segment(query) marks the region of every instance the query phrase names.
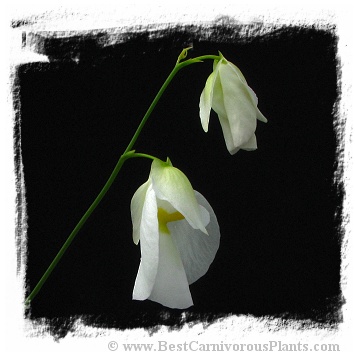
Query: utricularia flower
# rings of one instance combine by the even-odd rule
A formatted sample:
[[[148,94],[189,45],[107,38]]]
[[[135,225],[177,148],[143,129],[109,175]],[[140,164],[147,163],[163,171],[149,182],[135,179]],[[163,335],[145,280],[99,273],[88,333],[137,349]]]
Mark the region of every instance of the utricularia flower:
[[[267,123],[267,120],[257,107],[258,101],[257,97],[253,91],[248,85],[244,77],[239,68],[227,60],[220,53],[220,60],[214,62],[212,74],[208,78],[200,98],[200,116],[203,129],[207,132],[209,123],[210,112],[211,108],[216,112],[219,118],[227,148],[231,154],[235,154],[239,149],[249,150],[253,150],[257,149],[257,145],[255,133],[257,119]]]
[[[187,177],[178,169],[172,166],[170,161],[153,160],[148,181],[138,188],[131,201],[131,212],[133,228],[133,240],[136,245],[140,241],[141,260],[133,291],[133,299],[140,300],[149,299],[171,308],[188,308],[194,304],[188,286],[197,280],[206,273],[215,256],[219,246],[220,238],[219,226],[213,210],[205,198],[199,192],[194,191]]]

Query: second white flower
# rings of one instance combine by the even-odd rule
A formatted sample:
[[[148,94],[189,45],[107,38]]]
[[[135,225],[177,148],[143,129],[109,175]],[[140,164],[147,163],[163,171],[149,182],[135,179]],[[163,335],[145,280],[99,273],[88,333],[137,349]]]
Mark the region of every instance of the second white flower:
[[[221,60],[215,61],[212,74],[207,79],[205,87],[200,98],[200,116],[203,129],[207,132],[208,128],[211,108],[217,113],[222,129],[228,151],[232,154],[234,154],[241,149],[248,150],[256,150],[257,144],[255,133],[257,119],[267,123],[267,120],[257,107],[258,101],[257,97],[253,91],[248,85],[244,77],[239,68],[227,60],[221,54]]]

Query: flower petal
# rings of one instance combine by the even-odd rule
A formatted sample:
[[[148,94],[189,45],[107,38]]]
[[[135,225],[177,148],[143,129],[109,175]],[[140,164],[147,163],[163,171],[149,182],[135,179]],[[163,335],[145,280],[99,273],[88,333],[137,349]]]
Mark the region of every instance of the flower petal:
[[[229,123],[234,145],[235,147],[239,147],[248,142],[251,137],[254,133],[256,129],[256,109],[244,84],[228,65],[221,65],[219,72],[223,95],[222,98],[215,97],[215,100],[223,103],[224,107]],[[215,102],[212,103],[212,108],[215,109]]]
[[[244,144],[240,147],[241,149],[249,151],[256,150],[257,148],[257,142],[255,134],[253,134],[248,142]]]
[[[145,201],[142,210],[140,229],[140,238],[141,260],[133,291],[133,299],[140,300],[144,300],[148,298],[153,288],[157,274],[159,254],[159,233],[158,229],[157,206],[155,193],[152,185],[150,182],[146,190]]]
[[[240,80],[244,83],[247,90],[252,100],[254,105],[257,112],[257,119],[258,119],[263,122],[267,123],[268,121],[266,117],[261,113],[257,106],[258,104],[258,99],[255,93],[248,85],[245,79],[245,78],[239,68],[232,63],[230,62],[228,62],[228,64],[231,68],[238,76]]]
[[[240,147],[235,146],[229,121],[228,120],[227,116],[222,116],[220,113],[218,116],[224,137],[227,148],[231,155],[232,155],[239,151]]]
[[[211,107],[212,107],[213,98],[215,91],[215,85],[218,73],[219,67],[221,66],[222,60],[218,61],[214,61],[213,66],[213,71],[208,78],[205,85],[200,97],[200,105],[199,103],[200,111],[200,117],[202,126],[204,131],[207,132],[209,123]]]
[[[155,301],[170,308],[177,308],[182,309],[187,308],[193,305],[193,303],[184,267],[177,249],[172,239],[170,234],[161,233],[159,241],[159,264],[154,286],[149,297],[150,300]]]
[[[206,82],[206,84],[201,94],[200,99],[199,108],[200,106],[200,117],[202,126],[204,131],[207,132],[209,123],[210,113],[212,100],[213,90],[212,92],[215,73],[213,72],[208,78]]]
[[[238,67],[231,62],[227,61],[228,63],[228,64],[237,75],[242,82],[247,85],[247,82],[244,76]]]
[[[172,238],[180,253],[181,260],[184,266],[188,282],[190,285],[206,273],[214,259],[220,243],[220,232],[218,222],[213,210],[207,201],[199,192],[195,191],[195,195],[200,207],[203,212],[204,220],[207,225],[208,236],[204,234],[200,231],[192,228],[185,220],[177,221],[168,223],[168,225]]]
[[[148,181],[139,187],[133,196],[131,202],[131,214],[133,229],[133,240],[135,244],[138,244],[140,237],[140,228],[141,224],[142,212],[148,186],[151,184],[149,180]]]
[[[186,176],[178,169],[170,165],[159,160],[154,160],[152,164],[150,176],[152,180],[152,182],[156,195],[159,199],[168,201],[177,211],[181,213],[192,227],[196,229],[200,229],[203,233],[208,234],[202,220],[202,215],[191,184]]]
[[[266,117],[262,114],[258,108],[256,108],[257,110],[257,119],[265,123],[269,122],[268,121]]]

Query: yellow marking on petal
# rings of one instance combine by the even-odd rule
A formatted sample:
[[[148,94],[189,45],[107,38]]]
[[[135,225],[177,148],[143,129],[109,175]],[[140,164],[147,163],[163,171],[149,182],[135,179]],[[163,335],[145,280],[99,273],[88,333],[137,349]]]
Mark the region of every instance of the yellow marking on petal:
[[[163,209],[159,207],[158,210],[158,214],[159,230],[163,233],[170,234],[170,232],[167,226],[167,223],[184,219],[185,218],[181,213],[177,211],[173,213],[169,213],[167,212]]]

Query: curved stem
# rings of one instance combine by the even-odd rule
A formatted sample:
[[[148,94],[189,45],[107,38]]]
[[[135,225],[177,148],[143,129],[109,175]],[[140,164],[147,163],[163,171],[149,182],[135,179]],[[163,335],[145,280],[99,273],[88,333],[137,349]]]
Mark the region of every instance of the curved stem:
[[[152,160],[158,160],[162,161],[160,159],[154,156],[142,153],[137,153],[133,150],[123,155],[126,159],[131,158],[146,158]]]
[[[124,162],[128,157],[124,157],[123,154],[118,161],[114,169],[106,183],[94,201],[86,212],[77,224],[65,242],[40,280],[25,301],[25,304],[28,305],[34,298],[37,295],[41,288],[68,248],[77,234],[85,223],[91,214],[100,202],[105,195],[108,190],[111,186],[120,170]]]
[[[176,65],[172,71],[169,75],[160,89],[149,107],[137,129],[126,149],[124,153],[124,154],[132,150],[132,149],[142,130],[144,126],[151,114],[159,100],[169,84],[176,74],[181,68],[179,65]]]
[[[133,146],[138,138],[145,124],[168,85],[180,69],[188,65],[199,62],[205,59],[219,59],[219,56],[214,56],[206,55],[187,60],[183,62],[178,62],[160,89],[144,116],[136,131],[126,149],[119,159],[115,167],[106,183],[94,201],[86,212],[82,217],[73,230],[37,284],[25,301],[25,305],[29,305],[30,303],[38,293],[72,242],[77,234],[110,188],[126,159],[133,157],[144,157],[152,159],[156,159],[152,156],[144,154],[135,154],[132,150]]]
[[[205,59],[211,59],[216,60],[220,59],[220,56],[208,55],[204,55],[206,56],[202,56],[187,60],[186,61],[177,63],[172,71],[167,78],[155,97],[147,111],[144,116],[135,133],[126,149],[124,153],[131,151],[143,128],[159,100],[162,95],[171,81],[173,79],[180,69],[194,63],[202,62]]]
[[[202,62],[204,60],[209,59],[213,60],[217,60],[217,61],[221,59],[221,56],[213,55],[204,55],[202,56],[196,57],[192,59],[187,60],[184,62],[180,62],[183,63],[190,61],[194,61],[194,63],[197,62]]]

